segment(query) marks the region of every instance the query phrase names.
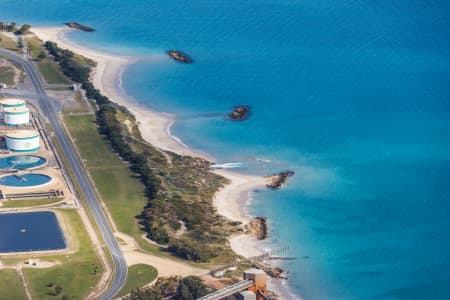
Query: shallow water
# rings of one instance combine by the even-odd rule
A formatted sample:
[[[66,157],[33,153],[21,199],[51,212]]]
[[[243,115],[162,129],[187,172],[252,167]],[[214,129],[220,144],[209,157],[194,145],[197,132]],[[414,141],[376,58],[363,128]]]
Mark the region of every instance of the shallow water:
[[[49,25],[75,20],[99,29],[94,33],[77,32],[70,35],[75,41],[103,50],[140,57],[142,61],[126,70],[123,80],[125,91],[137,100],[160,110],[178,114],[178,120],[172,131],[188,145],[212,153],[220,163],[238,162],[245,164],[244,171],[261,175],[290,168],[297,174],[282,191],[260,191],[255,193],[250,211],[255,214],[269,216],[271,233],[266,247],[289,246],[291,254],[300,258],[289,264],[291,287],[306,299],[450,299],[450,189],[448,183],[450,176],[450,38],[450,4],[446,1],[267,1],[157,1],[78,1],[44,1],[28,4],[24,11],[22,1],[4,1],[0,17]],[[251,118],[245,122],[231,123],[223,117],[235,104],[249,104],[252,109]],[[177,64],[166,57],[164,51],[171,48],[183,50],[196,59],[193,65]]]

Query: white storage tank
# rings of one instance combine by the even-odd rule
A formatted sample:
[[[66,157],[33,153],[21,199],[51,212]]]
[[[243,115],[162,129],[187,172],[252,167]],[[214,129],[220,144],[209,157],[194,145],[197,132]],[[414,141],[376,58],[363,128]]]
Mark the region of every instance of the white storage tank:
[[[22,99],[18,98],[3,98],[5,99],[0,99],[0,105],[5,108],[8,107],[25,107],[26,101]]]
[[[11,151],[22,152],[31,152],[39,150],[40,146],[40,137],[38,132],[34,130],[18,130],[7,133],[6,137],[6,141],[7,149]]]
[[[8,126],[16,126],[21,125],[28,124],[30,120],[30,113],[29,109],[25,106],[20,106],[22,107],[8,107],[4,108],[3,115],[3,122]]]

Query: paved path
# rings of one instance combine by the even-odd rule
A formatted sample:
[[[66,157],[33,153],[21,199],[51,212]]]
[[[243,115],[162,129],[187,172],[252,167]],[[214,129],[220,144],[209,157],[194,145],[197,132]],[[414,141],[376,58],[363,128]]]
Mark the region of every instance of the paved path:
[[[89,208],[113,260],[115,271],[111,282],[104,294],[98,298],[104,300],[113,299],[116,294],[120,291],[126,280],[128,268],[124,257],[115,238],[97,197],[85,171],[77,155],[73,145],[70,141],[59,120],[59,111],[52,98],[47,95],[44,87],[44,83],[38,72],[31,63],[15,53],[4,49],[0,49],[0,54],[17,63],[23,66],[32,82],[43,114],[51,125],[58,141],[59,142],[72,171],[80,187],[82,196],[85,198]]]

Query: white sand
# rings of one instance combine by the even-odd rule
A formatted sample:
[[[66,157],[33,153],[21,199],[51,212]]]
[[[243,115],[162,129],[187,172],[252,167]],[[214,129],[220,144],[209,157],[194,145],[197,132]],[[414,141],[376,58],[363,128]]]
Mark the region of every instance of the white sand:
[[[212,160],[207,155],[189,148],[178,139],[170,134],[170,128],[175,121],[175,116],[165,113],[158,112],[138,103],[125,94],[120,85],[121,75],[127,66],[136,61],[136,59],[124,56],[113,55],[84,47],[69,41],[64,34],[74,29],[63,27],[34,27],[33,32],[44,41],[50,40],[58,43],[59,47],[73,51],[97,62],[97,66],[94,71],[92,79],[94,86],[113,101],[128,108],[135,116],[140,125],[140,130],[143,138],[156,147],[185,155],[198,156]],[[215,171],[229,179],[231,183],[222,189],[215,195],[214,202],[219,213],[233,220],[247,222],[249,217],[244,214],[243,209],[249,191],[265,185],[262,177],[246,175],[223,170]],[[243,256],[252,256],[259,252],[256,248],[256,240],[248,236],[232,237],[229,241],[235,252]]]

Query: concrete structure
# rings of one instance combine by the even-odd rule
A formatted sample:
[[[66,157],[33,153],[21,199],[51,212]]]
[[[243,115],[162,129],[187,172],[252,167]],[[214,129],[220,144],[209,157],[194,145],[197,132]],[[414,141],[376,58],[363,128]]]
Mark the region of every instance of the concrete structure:
[[[12,151],[21,152],[30,152],[39,150],[40,146],[40,137],[38,132],[34,130],[18,130],[7,133],[6,138],[6,143],[8,150]]]
[[[18,107],[5,107],[3,111],[3,122],[8,126],[17,126],[22,125],[29,124],[30,118],[30,110],[25,106],[20,106]]]
[[[18,98],[3,98],[5,99],[0,99],[0,105],[5,108],[8,107],[25,107],[26,101],[22,99]]]
[[[266,284],[267,286],[266,279],[266,274],[263,270],[252,268],[254,269],[249,269],[243,272],[243,279],[246,280],[252,280],[254,284],[253,286],[248,289],[248,290],[254,292],[256,295],[259,291],[261,293],[265,293],[266,291]]]
[[[241,300],[256,300],[256,294],[250,291],[245,291],[241,292],[238,296],[238,299]]]

